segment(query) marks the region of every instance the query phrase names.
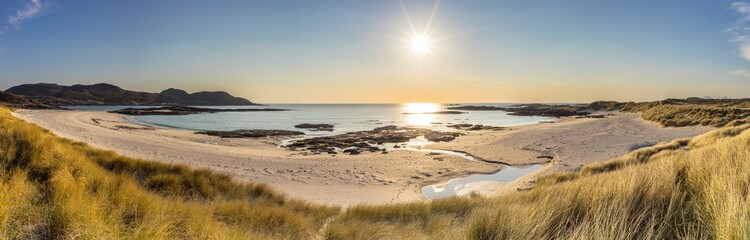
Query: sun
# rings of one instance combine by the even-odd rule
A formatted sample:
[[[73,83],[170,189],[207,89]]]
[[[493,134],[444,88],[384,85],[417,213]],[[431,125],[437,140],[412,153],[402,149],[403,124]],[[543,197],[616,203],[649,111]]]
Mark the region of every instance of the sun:
[[[425,36],[416,36],[411,39],[410,44],[412,52],[418,54],[424,54],[429,52],[430,48],[430,43],[428,40]]]
[[[401,8],[403,12],[406,25],[399,28],[403,34],[402,36],[388,36],[391,38],[403,42],[407,53],[399,62],[400,63],[410,58],[418,60],[421,66],[423,60],[429,57],[437,58],[435,51],[438,50],[438,43],[449,37],[436,36],[437,30],[433,23],[433,21],[437,13],[440,1],[435,1],[428,18],[424,19],[413,19],[408,12],[405,5],[401,2]]]

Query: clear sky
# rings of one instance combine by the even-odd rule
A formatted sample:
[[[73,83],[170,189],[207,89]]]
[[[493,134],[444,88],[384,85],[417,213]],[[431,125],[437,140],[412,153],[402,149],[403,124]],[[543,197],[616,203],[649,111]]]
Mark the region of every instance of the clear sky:
[[[404,1],[351,0],[329,1],[294,1],[274,0],[243,1],[135,0],[121,1],[1,0],[0,5],[0,90],[22,83],[51,82],[65,84],[113,83],[127,89],[157,92],[170,87],[188,90],[224,90],[257,102],[273,103],[496,102],[586,102],[594,100],[653,100],[671,97],[705,96],[720,97],[750,97],[750,26],[750,3],[718,0],[648,1],[602,1],[587,0],[555,1],[446,0],[439,2],[429,27],[429,54],[414,54],[409,18],[417,32],[426,29],[436,3],[428,0]]]

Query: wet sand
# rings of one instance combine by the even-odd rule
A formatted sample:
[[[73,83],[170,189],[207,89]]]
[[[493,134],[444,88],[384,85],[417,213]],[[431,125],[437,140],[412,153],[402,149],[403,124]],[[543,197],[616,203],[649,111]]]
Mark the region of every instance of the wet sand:
[[[209,169],[232,175],[238,180],[265,183],[289,196],[319,203],[347,206],[354,204],[378,204],[414,201],[427,201],[421,195],[421,187],[476,173],[492,173],[502,169],[502,165],[473,161],[447,154],[436,155],[412,151],[392,151],[387,154],[365,152],[358,155],[336,154],[309,154],[276,147],[284,139],[278,138],[244,139],[228,139],[196,134],[188,130],[156,127],[137,123],[126,116],[104,112],[84,111],[20,110],[13,115],[50,130],[59,136],[89,143],[94,147],[111,150],[126,156]],[[633,145],[690,137],[709,131],[709,127],[664,128],[642,120],[635,114],[618,114],[604,119],[565,119],[557,123],[543,123],[497,131],[471,131],[451,142],[431,144],[427,148],[463,151],[485,160],[520,165],[550,161],[538,156],[553,156],[553,163],[531,174],[509,184],[491,184],[483,193],[490,195],[504,194],[525,186],[538,175],[556,171],[568,171],[590,162],[604,160],[627,153]]]

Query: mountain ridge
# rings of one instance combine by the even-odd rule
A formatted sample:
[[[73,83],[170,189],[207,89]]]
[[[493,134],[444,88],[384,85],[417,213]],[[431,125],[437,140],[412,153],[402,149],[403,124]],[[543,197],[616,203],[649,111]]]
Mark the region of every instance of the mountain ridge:
[[[53,106],[72,105],[195,105],[206,106],[229,105],[260,105],[243,98],[234,96],[224,91],[204,91],[189,93],[182,89],[170,88],[159,93],[155,93],[127,90],[115,85],[106,83],[101,83],[89,85],[79,84],[67,86],[51,83],[37,83],[35,84],[22,84],[9,88],[5,92],[17,95],[44,104]]]

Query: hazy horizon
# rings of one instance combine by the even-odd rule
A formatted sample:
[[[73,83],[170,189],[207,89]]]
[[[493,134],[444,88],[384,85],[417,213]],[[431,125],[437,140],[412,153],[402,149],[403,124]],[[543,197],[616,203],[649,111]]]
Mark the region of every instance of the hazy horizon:
[[[460,103],[511,103],[532,102],[581,103],[599,100],[642,101],[688,97],[743,98],[750,89],[750,34],[746,25],[750,22],[750,3],[730,1],[685,1],[678,3],[642,1],[620,2],[455,1],[304,1],[220,2],[182,1],[178,4],[165,1],[93,2],[71,2],[36,0],[19,0],[0,3],[0,90],[26,83],[46,82],[67,85],[78,84],[111,83],[130,90],[157,92],[172,87],[190,91],[224,91],[260,103],[394,103],[417,102]]]

